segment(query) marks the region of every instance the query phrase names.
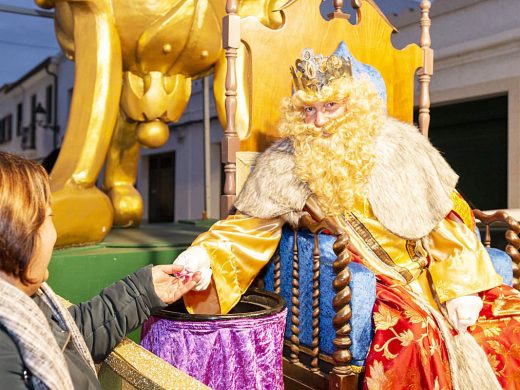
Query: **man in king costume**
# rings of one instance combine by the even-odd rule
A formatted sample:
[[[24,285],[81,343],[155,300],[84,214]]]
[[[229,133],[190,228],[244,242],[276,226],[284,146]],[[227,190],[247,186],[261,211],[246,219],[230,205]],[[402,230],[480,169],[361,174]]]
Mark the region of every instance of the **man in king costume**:
[[[278,128],[282,138],[258,157],[254,168],[235,203],[236,214],[216,223],[209,231],[200,235],[176,261],[191,271],[202,271],[203,277],[195,291],[184,298],[190,312],[226,313],[234,306],[275,252],[285,223],[296,226],[309,199],[315,199],[325,214],[339,217],[344,222],[358,260],[375,274],[377,282],[373,319],[375,332],[365,367],[365,388],[408,389],[520,388],[520,293],[509,286],[503,285],[475,231],[475,221],[468,205],[455,190],[458,177],[439,153],[414,126],[396,120],[386,115],[384,105],[373,84],[368,78],[353,78],[350,63],[342,57],[316,55],[307,48],[292,70],[296,92],[282,103],[283,118]]]

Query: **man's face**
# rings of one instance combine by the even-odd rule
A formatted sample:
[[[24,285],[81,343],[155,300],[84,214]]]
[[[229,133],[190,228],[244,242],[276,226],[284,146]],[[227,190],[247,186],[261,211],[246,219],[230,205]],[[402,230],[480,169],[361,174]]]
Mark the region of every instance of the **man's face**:
[[[318,128],[320,128],[327,124],[331,120],[336,119],[342,116],[346,111],[345,104],[342,102],[331,101],[329,102],[317,102],[310,105],[304,106],[305,123],[309,124],[313,124]],[[332,135],[324,131],[321,135],[324,137],[328,137]]]

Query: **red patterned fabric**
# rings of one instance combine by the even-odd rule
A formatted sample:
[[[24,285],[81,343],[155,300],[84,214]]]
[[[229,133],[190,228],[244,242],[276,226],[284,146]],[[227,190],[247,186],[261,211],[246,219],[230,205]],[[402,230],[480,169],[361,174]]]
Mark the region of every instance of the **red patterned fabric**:
[[[377,284],[377,295],[373,314],[375,334],[366,362],[365,381],[364,389],[436,389],[452,389],[451,383],[448,356],[439,330],[432,316],[425,312],[410,293],[402,286],[391,285],[390,280],[380,277]],[[504,389],[520,389],[520,292],[504,285],[481,293],[484,303],[479,320],[469,331],[487,354],[490,363]]]

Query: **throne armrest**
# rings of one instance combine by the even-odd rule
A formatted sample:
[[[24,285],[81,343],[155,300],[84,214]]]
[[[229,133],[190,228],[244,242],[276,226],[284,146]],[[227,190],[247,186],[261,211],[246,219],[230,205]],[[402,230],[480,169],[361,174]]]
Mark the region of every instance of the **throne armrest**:
[[[210,389],[197,380],[169,364],[129,339],[125,338],[116,346],[112,352],[102,364],[98,376],[101,383],[104,389],[158,389]]]

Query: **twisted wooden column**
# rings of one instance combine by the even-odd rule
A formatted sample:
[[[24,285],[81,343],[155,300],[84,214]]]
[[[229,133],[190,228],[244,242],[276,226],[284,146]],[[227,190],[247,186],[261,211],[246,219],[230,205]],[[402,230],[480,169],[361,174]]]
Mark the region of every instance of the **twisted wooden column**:
[[[351,274],[348,266],[351,260],[350,254],[348,250],[349,236],[344,232],[340,232],[339,236],[334,244],[333,249],[338,258],[333,264],[333,268],[336,274],[333,285],[336,294],[333,301],[333,306],[336,312],[333,322],[334,327],[336,331],[336,336],[333,343],[336,348],[333,357],[335,364],[332,372],[339,375],[347,375],[351,373],[350,364],[352,357],[349,349],[351,345],[350,333],[351,329],[349,321],[350,321],[352,314],[350,306],[351,292],[349,285]]]
[[[505,219],[508,225],[508,229],[506,232],[506,240],[509,242],[505,249],[507,254],[512,258],[513,264],[512,263],[513,271],[513,287],[520,291],[520,254],[519,250],[520,246],[520,240],[519,236],[520,230],[520,223],[510,216]]]
[[[279,252],[277,252],[273,260],[274,264],[274,291],[275,293],[280,294],[281,286],[281,258]]]
[[[314,235],[313,262],[313,279],[312,292],[312,341],[311,345],[312,349],[311,358],[311,371],[315,372],[319,370],[319,337],[320,331],[319,327],[320,303],[320,293],[319,289],[320,285],[319,281],[320,273],[320,259],[319,238],[319,234],[317,231]]]
[[[427,0],[422,0],[420,4],[421,12],[421,17],[420,21],[421,31],[420,45],[423,51],[423,66],[418,73],[420,86],[419,107],[419,128],[422,134],[427,137],[430,123],[430,85],[431,77],[433,74],[433,62],[434,54],[431,48],[431,41],[430,32],[431,20],[429,16],[429,12],[431,7],[431,2]]]
[[[226,11],[227,15],[223,18],[223,44],[227,61],[227,69],[225,87],[225,100],[226,126],[221,147],[221,160],[224,166],[225,180],[223,194],[221,197],[220,212],[221,218],[225,218],[229,213],[236,197],[236,154],[239,149],[239,140],[235,126],[235,121],[237,105],[237,92],[236,63],[237,51],[240,45],[240,18],[237,13],[238,9],[238,4],[237,0],[227,0],[226,5]]]
[[[314,197],[310,197],[307,201],[304,209],[309,215],[302,218],[301,223],[307,227],[314,233],[327,229],[337,237],[333,248],[337,258],[333,264],[333,268],[336,276],[333,282],[333,287],[336,293],[332,303],[336,313],[332,322],[336,332],[333,342],[335,349],[333,355],[334,365],[329,376],[329,389],[336,389],[357,388],[357,377],[353,372],[350,366],[352,356],[350,352],[351,341],[350,336],[351,327],[349,323],[352,313],[350,306],[351,294],[349,285],[351,274],[348,266],[351,260],[348,248],[349,238],[340,217],[326,217]]]
[[[292,315],[291,318],[291,348],[290,359],[292,363],[299,363],[300,342],[299,337],[299,312],[300,314],[299,305],[299,275],[298,252],[298,233],[296,229],[294,231],[294,237],[292,258],[293,260],[292,264],[293,268],[292,273],[292,280],[291,301],[292,305],[291,310]]]

